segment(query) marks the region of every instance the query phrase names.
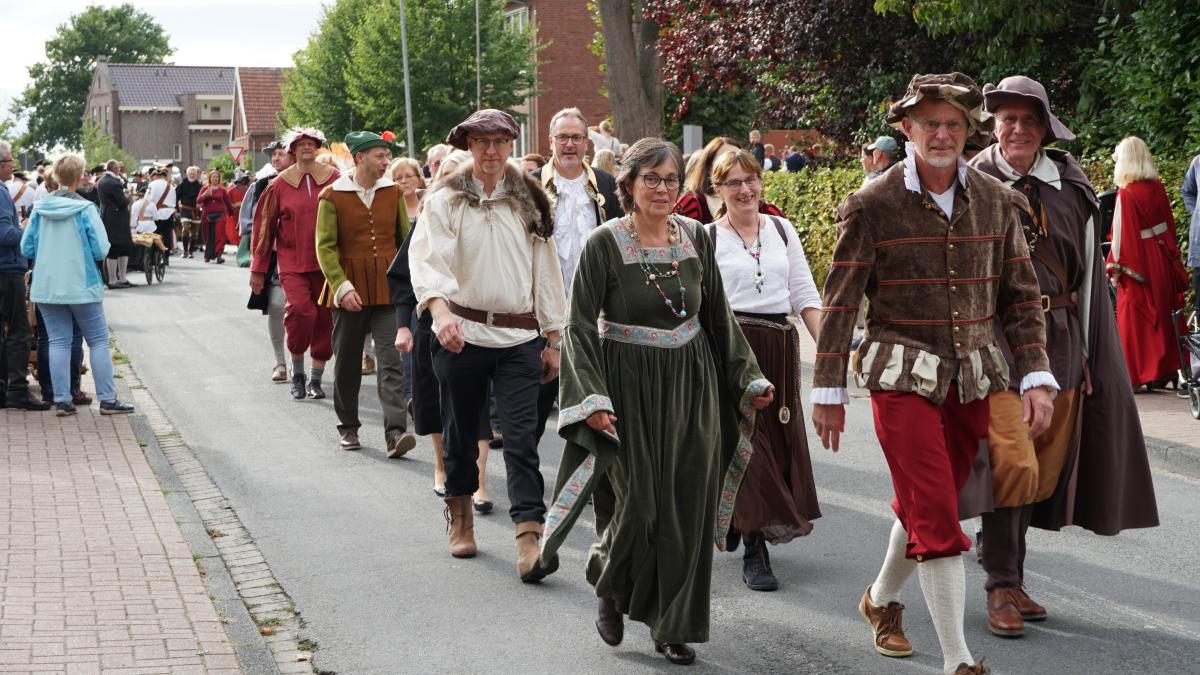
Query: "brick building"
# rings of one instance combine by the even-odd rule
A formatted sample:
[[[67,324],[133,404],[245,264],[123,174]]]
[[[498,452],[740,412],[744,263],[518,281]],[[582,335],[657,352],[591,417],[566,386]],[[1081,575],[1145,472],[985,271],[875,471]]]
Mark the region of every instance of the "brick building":
[[[205,168],[213,158],[222,154],[230,138],[234,88],[234,68],[224,67],[127,64],[109,63],[103,55],[97,59],[83,117],[105,131],[117,145],[143,163],[173,161],[179,166],[197,165]]]
[[[234,73],[235,85],[233,107],[231,139],[229,145],[243,148],[245,155],[253,158],[252,168],[260,168],[270,161],[269,157],[260,149],[277,138],[279,131],[279,116],[282,110],[282,88],[289,68],[237,67]]]
[[[539,43],[547,45],[538,55],[539,62],[536,74],[537,88],[541,93],[528,99],[525,106],[517,111],[527,115],[515,152],[549,154],[548,128],[551,117],[565,107],[579,107],[592,126],[611,114],[610,101],[599,91],[606,85],[600,69],[602,61],[589,50],[589,45],[598,29],[583,0],[527,0],[507,2],[505,16],[508,25],[533,25]]]

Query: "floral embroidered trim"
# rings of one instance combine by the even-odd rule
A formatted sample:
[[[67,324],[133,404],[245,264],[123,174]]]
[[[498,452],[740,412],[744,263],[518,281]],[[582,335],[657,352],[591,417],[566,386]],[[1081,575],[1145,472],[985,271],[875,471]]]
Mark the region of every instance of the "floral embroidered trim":
[[[561,524],[588,483],[593,478],[596,456],[589,454],[567,481],[562,490],[547,512],[545,517],[542,541],[543,547],[546,542]]]
[[[561,430],[573,424],[585,421],[591,415],[599,411],[614,413],[614,408],[610,398],[602,395],[594,394],[588,396],[578,404],[559,411],[557,429]]]
[[[681,261],[690,258],[699,258],[691,237],[684,235],[679,243],[671,246],[657,247],[637,246],[634,241],[620,221],[615,221],[609,228],[615,239],[625,264],[636,264],[643,261],[638,249],[645,252],[646,259],[649,263],[668,264],[676,260]],[[679,227],[686,227],[686,223],[680,223]]]
[[[738,407],[739,417],[739,437],[735,451],[723,480],[717,511],[715,541],[718,549],[724,551],[727,533],[730,526],[736,498],[753,454],[752,439],[755,431],[756,411],[751,402],[752,398],[763,395],[772,384],[765,379],[758,379],[751,382],[742,396]]]
[[[700,323],[698,317],[694,316],[673,330],[661,329],[642,326],[621,324],[600,319],[598,326],[601,338],[638,345],[662,348],[676,348],[686,345],[700,332]]]

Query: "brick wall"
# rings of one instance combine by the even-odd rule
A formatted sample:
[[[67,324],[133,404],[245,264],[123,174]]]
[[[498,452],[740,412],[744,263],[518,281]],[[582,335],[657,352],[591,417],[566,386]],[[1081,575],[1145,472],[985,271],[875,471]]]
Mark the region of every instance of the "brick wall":
[[[185,132],[182,121],[182,114],[178,112],[126,112],[120,112],[121,148],[141,161],[169,159],[173,157],[173,144],[184,142]],[[185,166],[188,159],[186,143],[183,145]]]
[[[588,47],[597,29],[583,0],[533,0],[528,2],[539,41],[549,45],[539,55],[540,65],[537,73],[538,87],[543,93],[534,99],[530,117],[532,134],[531,150],[549,156],[548,125],[553,115],[561,109],[568,107],[579,107],[588,120],[589,125],[594,125],[611,113],[610,101],[599,92],[605,83],[603,75],[600,71],[601,59],[592,54]]]

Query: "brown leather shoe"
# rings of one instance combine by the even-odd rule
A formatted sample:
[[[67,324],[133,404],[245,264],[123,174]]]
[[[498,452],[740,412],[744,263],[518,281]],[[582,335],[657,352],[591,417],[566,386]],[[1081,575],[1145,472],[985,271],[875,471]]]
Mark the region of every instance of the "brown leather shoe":
[[[905,606],[897,602],[889,602],[886,607],[875,606],[870,597],[870,586],[859,602],[859,613],[872,629],[874,645],[877,652],[888,657],[909,657],[913,652],[911,644],[905,636],[902,626],[902,614]]]
[[[1021,637],[1025,631],[1024,623],[1018,608],[1015,589],[1008,587],[997,587],[988,591],[987,597],[988,613],[988,628],[994,634],[1005,637]]]
[[[450,554],[457,558],[470,558],[476,556],[477,548],[474,536],[473,517],[470,495],[461,495],[454,497],[448,497],[444,500],[446,505],[444,513],[446,520]]]
[[[1040,621],[1047,618],[1047,612],[1045,608],[1030,598],[1023,587],[1013,589],[1017,607],[1024,621]]]
[[[415,447],[416,443],[415,436],[411,433],[406,432],[402,433],[396,433],[387,439],[387,458],[389,459],[402,457]]]
[[[340,448],[348,451],[361,449],[362,446],[360,442],[359,437],[356,431],[346,431],[341,433],[340,440]]]
[[[979,662],[971,665],[964,663],[960,663],[956,670],[954,675],[987,675],[992,672],[990,668],[984,664],[984,660],[982,657]]]
[[[557,570],[557,556],[547,565],[540,564],[541,550],[539,542],[542,534],[542,524],[536,521],[523,521],[516,524],[517,572],[521,580],[526,583],[535,583]]]

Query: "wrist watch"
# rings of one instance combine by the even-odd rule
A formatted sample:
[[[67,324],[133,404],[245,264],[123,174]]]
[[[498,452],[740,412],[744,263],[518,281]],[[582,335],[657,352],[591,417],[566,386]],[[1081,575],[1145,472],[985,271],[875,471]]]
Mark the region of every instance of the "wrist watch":
[[[545,348],[550,349],[556,351],[561,351],[561,339],[558,341],[552,342],[548,339],[545,344]]]

